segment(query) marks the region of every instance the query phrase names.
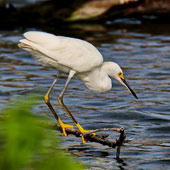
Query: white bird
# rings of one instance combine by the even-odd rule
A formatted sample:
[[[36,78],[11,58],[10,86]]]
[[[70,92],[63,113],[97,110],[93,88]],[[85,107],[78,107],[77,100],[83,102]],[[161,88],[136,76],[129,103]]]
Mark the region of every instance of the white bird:
[[[100,93],[108,91],[112,88],[112,84],[111,77],[117,80],[129,90],[133,95],[137,99],[135,92],[130,88],[124,78],[123,72],[119,65],[113,62],[103,62],[103,57],[99,51],[91,44],[86,41],[74,38],[71,38],[63,36],[56,36],[52,34],[38,31],[30,31],[23,34],[25,39],[20,40],[19,47],[31,53],[33,57],[37,59],[41,63],[45,66],[51,67],[60,71],[68,74],[67,80],[58,98],[59,105],[66,111],[72,119],[78,129],[82,135],[82,142],[86,142],[83,136],[88,131],[83,128],[76,120],[68,109],[63,102],[63,96],[66,89],[71,79],[75,76],[82,80],[86,87],[89,89]],[[68,128],[73,128],[73,126],[64,123],[59,117],[53,108],[50,102],[50,94],[57,80],[55,79],[44,97],[44,99],[49,108],[54,115],[58,122],[62,130],[62,135],[67,136],[65,129]]]

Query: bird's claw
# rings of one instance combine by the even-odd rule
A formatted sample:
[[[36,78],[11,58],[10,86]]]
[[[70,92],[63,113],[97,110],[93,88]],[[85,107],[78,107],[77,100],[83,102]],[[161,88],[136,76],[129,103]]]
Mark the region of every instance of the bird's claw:
[[[85,143],[89,141],[86,139],[85,139],[84,135],[88,134],[92,133],[91,134],[95,135],[97,134],[92,132],[89,130],[85,130],[79,123],[77,124],[76,125],[79,130],[81,134],[80,134],[82,141],[82,143]]]
[[[68,134],[66,132],[66,128],[74,128],[74,126],[68,124],[62,123],[64,122],[60,119],[58,119],[58,124],[59,122],[60,127],[62,130],[62,136],[68,136]]]
[[[92,132],[90,131],[87,132],[80,135],[82,140],[82,144],[83,143],[89,142],[88,141],[85,137],[86,134],[91,134],[95,136],[96,136],[96,133],[92,133],[94,132],[90,133]]]

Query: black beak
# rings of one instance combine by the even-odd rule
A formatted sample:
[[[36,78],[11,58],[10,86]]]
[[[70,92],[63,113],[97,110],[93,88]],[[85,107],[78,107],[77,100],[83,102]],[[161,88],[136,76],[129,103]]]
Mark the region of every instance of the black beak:
[[[138,99],[137,95],[135,93],[130,87],[125,80],[126,79],[121,78],[122,82],[124,83],[127,88],[132,94],[136,99]]]

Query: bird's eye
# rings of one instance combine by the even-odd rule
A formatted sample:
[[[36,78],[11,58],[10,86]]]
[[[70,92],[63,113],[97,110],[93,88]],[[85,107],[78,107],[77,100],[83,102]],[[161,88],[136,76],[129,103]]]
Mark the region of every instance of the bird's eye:
[[[122,74],[120,71],[118,75],[120,76],[118,77],[122,76]]]
[[[124,79],[123,73],[121,72],[119,72],[118,75],[121,79]]]

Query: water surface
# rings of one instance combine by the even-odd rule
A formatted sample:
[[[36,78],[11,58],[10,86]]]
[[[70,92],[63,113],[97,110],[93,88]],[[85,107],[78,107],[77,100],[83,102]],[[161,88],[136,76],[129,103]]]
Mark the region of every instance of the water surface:
[[[121,151],[121,161],[115,160],[115,150],[98,144],[93,143],[81,144],[80,139],[73,136],[62,138],[64,142],[63,148],[68,148],[72,154],[89,166],[89,169],[167,169],[170,165],[170,114],[170,55],[170,25],[164,24],[143,24],[138,21],[132,21],[130,22],[118,20],[113,23],[109,23],[104,25],[72,25],[66,28],[49,28],[41,29],[29,28],[20,30],[6,31],[0,31],[0,95],[0,103],[1,109],[6,104],[17,97],[32,93],[37,93],[44,94],[58,73],[52,69],[43,67],[38,63],[26,52],[17,47],[18,40],[22,38],[22,33],[29,30],[41,30],[51,32],[57,34],[75,37],[84,39],[94,44],[104,56],[105,61],[113,61],[118,63],[124,71],[125,77],[138,96],[139,100],[135,100],[132,95],[128,93],[126,89],[113,79],[113,87],[111,91],[104,94],[95,93],[85,88],[82,82],[76,79],[72,80],[63,100],[83,127],[87,129],[91,129],[117,127],[123,127],[126,129],[127,137],[131,142],[125,144]],[[58,113],[61,114],[64,120],[71,123],[71,121],[63,112],[58,105],[56,98],[65,82],[66,75],[63,75],[61,79],[58,81],[52,94],[52,101]],[[51,121],[55,122],[55,120],[48,110],[43,100],[37,109],[39,114],[46,116],[51,117]],[[110,132],[110,138],[115,138],[117,134]]]

